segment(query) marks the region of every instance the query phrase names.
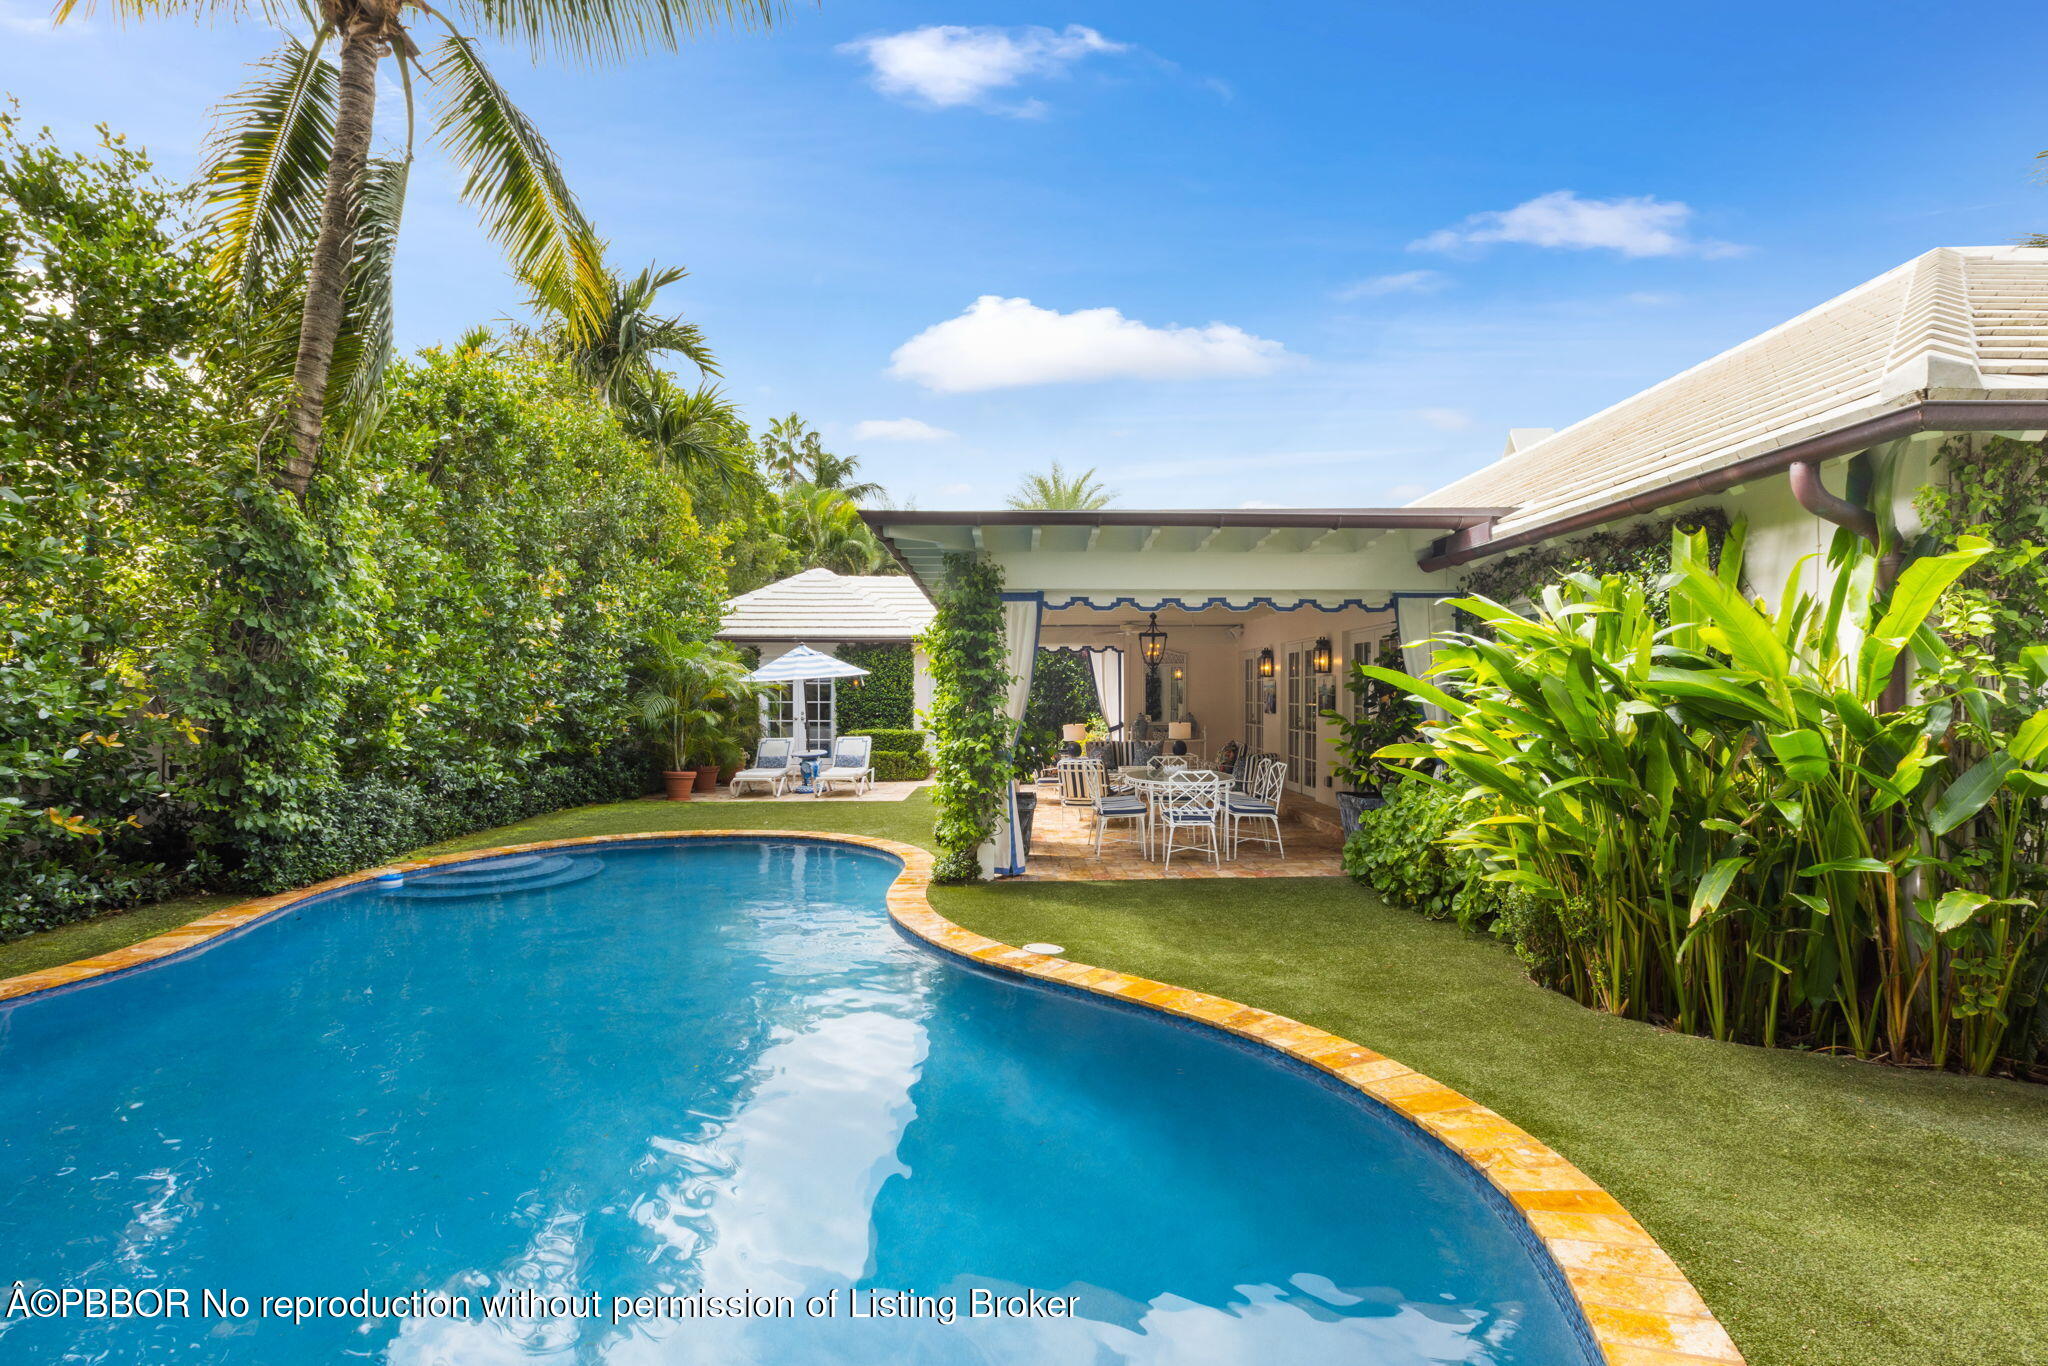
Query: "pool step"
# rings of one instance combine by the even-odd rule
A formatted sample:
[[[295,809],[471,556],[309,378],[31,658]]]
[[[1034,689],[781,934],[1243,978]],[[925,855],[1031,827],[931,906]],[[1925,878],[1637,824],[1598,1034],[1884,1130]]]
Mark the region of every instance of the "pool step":
[[[572,858],[560,855],[522,855],[472,866],[412,875],[388,894],[403,899],[426,900],[507,894],[548,889],[578,882],[595,875],[602,869],[602,861],[592,857]]]

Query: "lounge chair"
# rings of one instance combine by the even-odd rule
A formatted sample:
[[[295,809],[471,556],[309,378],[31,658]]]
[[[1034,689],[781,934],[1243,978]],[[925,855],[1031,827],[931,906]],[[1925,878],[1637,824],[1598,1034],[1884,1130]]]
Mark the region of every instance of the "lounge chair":
[[[821,796],[835,786],[851,786],[856,795],[873,786],[874,778],[871,757],[873,738],[869,736],[842,736],[835,742],[828,766],[821,768],[814,782],[815,794]]]
[[[787,738],[769,738],[760,741],[753,766],[736,773],[730,783],[731,794],[737,796],[743,785],[756,784],[768,787],[775,797],[783,795],[783,790],[791,775],[795,741]]]

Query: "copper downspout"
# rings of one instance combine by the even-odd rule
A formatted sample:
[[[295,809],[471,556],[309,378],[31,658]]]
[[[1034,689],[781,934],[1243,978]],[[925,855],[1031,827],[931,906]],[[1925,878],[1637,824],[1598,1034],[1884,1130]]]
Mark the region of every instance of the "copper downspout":
[[[1823,483],[1819,458],[1790,465],[1787,472],[1792,490],[1801,507],[1817,518],[1842,527],[1868,542],[1874,550],[1880,543],[1880,527],[1874,511],[1832,494]],[[1909,679],[1907,652],[1901,651],[1894,661],[1890,679],[1879,703],[1884,711],[1896,711],[1904,707]],[[1896,545],[1879,559],[1875,586],[1880,597],[1889,593],[1897,580],[1904,558]]]

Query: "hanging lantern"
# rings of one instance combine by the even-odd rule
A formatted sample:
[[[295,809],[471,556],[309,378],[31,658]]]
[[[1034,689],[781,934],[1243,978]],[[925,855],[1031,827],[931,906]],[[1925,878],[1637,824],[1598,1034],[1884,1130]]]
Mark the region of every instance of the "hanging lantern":
[[[1258,657],[1257,664],[1258,676],[1262,678],[1271,678],[1275,676],[1276,668],[1275,654],[1272,648],[1268,647],[1261,650]]]
[[[1312,652],[1312,669],[1315,674],[1322,675],[1331,674],[1333,667],[1333,659],[1331,641],[1327,636],[1316,639]]]
[[[1151,614],[1149,628],[1138,635],[1142,660],[1148,668],[1156,670],[1162,660],[1167,634],[1158,629],[1156,612]]]

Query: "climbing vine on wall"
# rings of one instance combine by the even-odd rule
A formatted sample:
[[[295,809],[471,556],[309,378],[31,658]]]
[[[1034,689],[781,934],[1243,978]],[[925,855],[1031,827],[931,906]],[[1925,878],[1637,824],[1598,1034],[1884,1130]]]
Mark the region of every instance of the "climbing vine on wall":
[[[1576,572],[1596,576],[1624,574],[1644,589],[1654,613],[1663,618],[1667,596],[1658,582],[1670,572],[1673,530],[1704,531],[1715,564],[1730,524],[1726,515],[1718,506],[1691,510],[1655,521],[1602,530],[1566,540],[1542,544],[1480,563],[1466,578],[1463,591],[1509,604],[1532,597],[1542,588]]]
[[[869,670],[869,676],[857,687],[843,683],[838,690],[838,719],[841,732],[870,729],[906,730],[914,727],[914,667],[912,647],[908,644],[878,643],[847,645],[834,652],[844,661]]]
[[[1009,726],[1002,707],[1010,676],[1005,666],[1001,571],[975,557],[953,556],[936,598],[937,616],[923,638],[934,682],[933,725],[936,735],[937,771],[935,837],[940,853],[933,875],[941,882],[976,881],[980,873],[978,849],[994,836],[1008,776]]]
[[[1999,682],[2002,697],[1994,703],[2006,723],[2015,724],[2036,707],[2022,650],[2042,644],[2048,616],[2048,558],[2041,555],[2041,544],[2048,539],[2048,444],[1993,437],[1976,440],[1958,436],[1943,446],[1940,477],[1923,488],[1915,501],[1931,553],[1953,549],[1961,535],[1980,535],[1995,546],[1945,598],[1937,614],[1938,629],[1971,675]]]

